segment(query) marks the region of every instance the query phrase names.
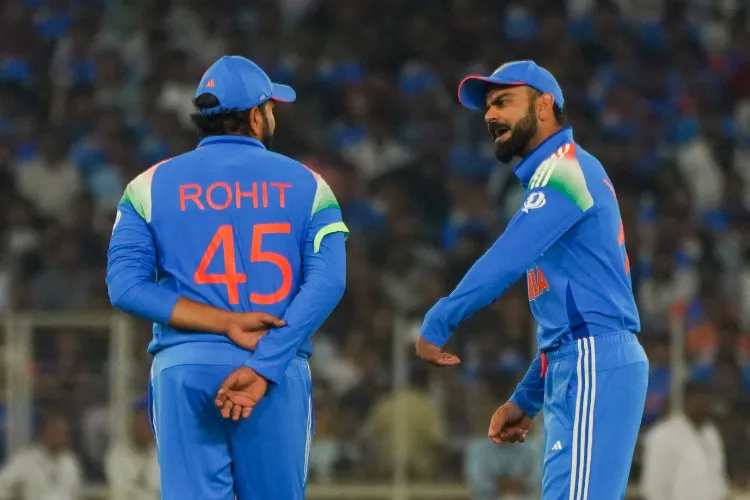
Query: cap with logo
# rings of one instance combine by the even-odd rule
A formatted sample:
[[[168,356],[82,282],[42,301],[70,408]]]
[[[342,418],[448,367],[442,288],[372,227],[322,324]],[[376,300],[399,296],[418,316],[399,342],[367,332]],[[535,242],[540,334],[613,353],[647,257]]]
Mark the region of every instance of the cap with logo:
[[[208,93],[216,97],[220,104],[211,108],[200,108],[198,113],[206,115],[250,109],[270,99],[283,102],[293,102],[296,97],[296,93],[290,86],[273,83],[265,72],[257,65],[248,59],[240,56],[224,56],[218,60],[205,72],[195,93],[195,97]]]
[[[520,60],[506,63],[499,67],[489,76],[470,75],[463,79],[459,85],[458,92],[459,100],[464,107],[475,110],[485,109],[485,96],[491,85],[501,85],[514,86],[525,85],[533,88],[542,93],[548,93],[552,95],[555,104],[562,110],[564,103],[564,99],[562,91],[557,81],[549,71],[530,60]]]

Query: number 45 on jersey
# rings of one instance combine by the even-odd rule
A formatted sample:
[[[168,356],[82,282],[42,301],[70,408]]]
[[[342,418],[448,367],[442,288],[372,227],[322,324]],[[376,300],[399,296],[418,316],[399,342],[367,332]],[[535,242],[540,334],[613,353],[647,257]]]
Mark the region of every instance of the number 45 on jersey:
[[[230,304],[235,305],[239,303],[239,289],[238,284],[247,282],[246,274],[238,272],[235,256],[233,229],[231,225],[222,225],[217,230],[205,251],[198,267],[194,275],[194,284],[222,284],[226,286]],[[264,305],[270,305],[281,301],[287,297],[291,289],[292,283],[292,270],[291,265],[287,258],[280,254],[273,252],[265,252],[261,250],[262,240],[265,234],[288,234],[292,231],[289,223],[266,223],[253,225],[250,258],[250,262],[264,262],[272,264],[280,269],[282,277],[282,284],[276,291],[270,294],[262,294],[254,292],[250,293],[250,301],[255,304]],[[223,250],[224,270],[222,274],[206,272],[210,263],[219,249],[221,246]]]

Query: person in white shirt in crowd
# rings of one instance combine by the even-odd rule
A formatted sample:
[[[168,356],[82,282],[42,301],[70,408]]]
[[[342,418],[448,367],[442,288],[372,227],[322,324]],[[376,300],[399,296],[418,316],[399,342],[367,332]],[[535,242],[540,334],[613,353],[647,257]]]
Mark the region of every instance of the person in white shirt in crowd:
[[[34,208],[40,214],[64,223],[70,219],[71,213],[71,208],[75,206],[74,202],[84,188],[80,170],[70,163],[68,159],[68,147],[60,130],[48,130],[39,141],[39,154],[30,161],[18,166],[16,172],[16,186],[19,192]]]
[[[160,473],[156,450],[145,403],[141,403],[135,410],[132,419],[129,440],[114,445],[108,450],[105,461],[105,472],[110,491],[110,500],[160,500]]]
[[[43,418],[40,443],[27,450],[22,451],[10,457],[6,464],[0,470],[0,499],[43,500],[78,500],[82,498],[82,475],[79,460],[69,448],[69,424],[64,416],[57,414],[49,414]]]
[[[645,437],[642,481],[641,488],[644,500],[724,500],[728,493],[726,475],[724,447],[717,427],[711,420],[712,397],[708,385],[691,382],[686,385],[685,392],[684,411],[673,415],[654,425]]]

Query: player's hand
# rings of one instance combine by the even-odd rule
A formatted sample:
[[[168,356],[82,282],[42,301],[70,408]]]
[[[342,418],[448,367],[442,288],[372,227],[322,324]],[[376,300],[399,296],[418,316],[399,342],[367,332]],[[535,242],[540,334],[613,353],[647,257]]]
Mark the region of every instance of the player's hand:
[[[227,329],[226,333],[227,337],[237,345],[250,351],[254,351],[257,347],[259,340],[272,328],[281,327],[286,324],[284,321],[274,316],[260,312],[252,312],[250,313],[238,313],[234,315]]]
[[[248,418],[255,405],[259,402],[266,392],[268,384],[267,380],[249,367],[241,367],[230,374],[224,381],[218,391],[215,401],[216,406],[220,408],[223,418],[227,419],[231,417],[235,422],[241,418]]]
[[[500,444],[520,442],[525,442],[529,430],[533,419],[524,413],[518,405],[512,402],[507,402],[496,410],[491,419],[488,435],[495,443]]]
[[[436,366],[443,367],[450,367],[459,365],[461,361],[456,355],[447,352],[443,352],[441,348],[430,343],[422,337],[420,336],[416,343],[416,352],[418,357],[427,362]]]

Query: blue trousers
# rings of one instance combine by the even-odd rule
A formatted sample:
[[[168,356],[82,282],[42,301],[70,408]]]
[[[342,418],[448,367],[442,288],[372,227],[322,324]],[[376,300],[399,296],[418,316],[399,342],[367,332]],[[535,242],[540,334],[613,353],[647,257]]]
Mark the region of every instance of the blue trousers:
[[[648,381],[648,360],[635,334],[625,333],[582,338],[546,355],[549,363],[545,383],[544,419],[545,429],[545,451],[542,484],[542,500],[620,500],[624,498],[634,451],[643,414]]]
[[[152,426],[157,445],[163,500],[302,500],[305,492],[310,445],[314,423],[311,395],[310,371],[306,359],[298,357],[293,360],[280,384],[275,386],[270,385],[267,394],[255,408],[249,418],[238,421],[224,420],[213,401],[221,382],[238,366],[160,363],[158,354],[153,364],[149,392],[149,403]]]

